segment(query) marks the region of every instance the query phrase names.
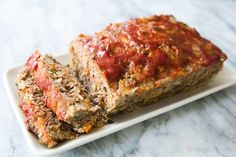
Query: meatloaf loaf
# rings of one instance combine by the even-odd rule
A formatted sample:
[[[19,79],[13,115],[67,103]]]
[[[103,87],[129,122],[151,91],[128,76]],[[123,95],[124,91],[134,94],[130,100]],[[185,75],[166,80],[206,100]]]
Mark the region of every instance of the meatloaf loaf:
[[[106,114],[102,111],[100,106],[94,104],[89,100],[86,92],[82,85],[78,81],[69,67],[62,65],[49,55],[42,55],[37,51],[31,55],[26,64],[26,66],[32,70],[32,74],[35,80],[37,86],[44,91],[47,107],[53,111],[56,115],[59,120],[62,120],[72,125],[75,131],[82,133],[91,131],[94,128],[101,127],[106,120]]]
[[[43,91],[36,86],[35,83],[34,79],[32,77],[29,69],[25,67],[19,74],[16,81],[16,84],[19,91],[20,98],[19,105],[23,112],[26,117],[25,123],[28,129],[32,131],[39,138],[39,142],[46,145],[50,148],[57,144],[58,142],[69,139],[72,139],[76,137],[76,133],[73,131],[72,126],[68,124],[57,119],[55,114],[50,110],[46,107],[45,100],[45,98],[43,94]]]
[[[181,22],[178,22],[173,16],[165,15],[131,19],[126,22],[110,24],[101,31],[91,35],[86,35],[80,34],[76,39],[71,42],[70,49],[72,56],[72,61],[71,66],[76,72],[80,80],[82,80],[94,102],[105,108],[108,113],[114,113],[125,110],[133,110],[136,106],[149,104],[155,102],[161,98],[179,93],[184,90],[188,90],[208,81],[213,76],[222,69],[223,63],[227,57],[220,49],[208,40],[204,38],[194,29]]]

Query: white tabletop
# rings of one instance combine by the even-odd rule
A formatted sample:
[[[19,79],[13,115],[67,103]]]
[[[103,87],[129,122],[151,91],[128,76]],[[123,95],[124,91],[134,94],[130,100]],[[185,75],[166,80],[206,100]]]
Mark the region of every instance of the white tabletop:
[[[92,33],[99,30],[111,22],[124,21],[132,17],[137,17],[158,14],[173,14],[178,20],[182,21],[195,28],[205,37],[212,41],[228,54],[228,61],[234,64],[235,69],[236,67],[236,1],[227,0],[223,1],[218,0],[198,1],[170,0],[172,1],[139,0],[125,1],[119,0],[115,1],[95,0],[94,1],[84,0],[80,1],[76,0],[51,0],[47,1],[39,0],[0,0],[0,72],[2,76],[5,69],[18,63],[24,62],[31,53],[38,49],[44,53],[48,53],[57,54],[67,52],[69,43],[78,33]],[[175,110],[149,120],[119,132],[82,146],[58,156],[63,157],[72,157],[77,156],[84,157],[101,156],[105,157],[116,156],[159,156],[164,157],[168,156],[209,157],[220,157],[225,156],[230,157],[236,155],[236,85],[232,87]],[[31,157],[32,155],[28,147],[11,108],[5,92],[3,88],[3,82],[1,79],[0,84],[0,157]]]

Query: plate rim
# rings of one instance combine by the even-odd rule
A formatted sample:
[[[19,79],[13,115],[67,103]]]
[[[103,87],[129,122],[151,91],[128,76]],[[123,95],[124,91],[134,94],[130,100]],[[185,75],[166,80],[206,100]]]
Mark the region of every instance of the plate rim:
[[[162,107],[155,110],[139,116],[135,118],[128,121],[122,123],[122,125],[117,124],[107,130],[105,130],[101,133],[95,138],[90,138],[87,140],[85,140],[78,145],[79,144],[69,142],[68,145],[58,147],[49,149],[46,148],[42,150],[38,150],[34,145],[32,136],[28,130],[26,128],[23,120],[18,108],[17,107],[17,103],[13,100],[15,99],[15,95],[12,91],[11,85],[9,79],[9,73],[24,65],[25,64],[17,64],[8,68],[4,71],[3,78],[4,87],[6,91],[9,102],[11,107],[14,112],[14,114],[26,140],[27,144],[32,152],[38,155],[43,156],[53,155],[65,152],[90,142],[93,141],[122,130],[129,127],[149,119],[170,111],[180,107],[186,105],[199,99],[224,89],[236,84],[236,70],[229,62],[225,62],[223,67],[226,67],[233,71],[235,79],[233,81],[229,82],[210,88],[206,91],[200,92],[190,97]],[[70,54],[68,53],[62,53],[64,54],[55,55],[55,58],[64,57],[65,57]]]

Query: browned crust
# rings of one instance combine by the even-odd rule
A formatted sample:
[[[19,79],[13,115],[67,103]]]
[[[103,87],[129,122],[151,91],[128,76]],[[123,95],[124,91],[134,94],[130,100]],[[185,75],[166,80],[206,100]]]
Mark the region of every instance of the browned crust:
[[[72,54],[75,54],[73,58],[74,61],[78,60],[78,63],[71,63],[75,65],[73,68],[77,66],[80,70],[77,69],[77,73],[79,78],[84,82],[90,92],[90,96],[92,97],[94,101],[102,106],[106,109],[108,113],[115,113],[119,111],[127,110],[131,110],[140,105],[145,105],[150,104],[157,101],[161,98],[173,95],[184,90],[188,90],[206,82],[222,69],[223,64],[224,63],[220,61],[207,67],[197,67],[193,72],[185,74],[174,79],[170,78],[166,78],[161,80],[153,81],[148,81],[138,86],[131,88],[126,86],[126,80],[119,81],[119,89],[115,91],[107,87],[105,82],[102,78],[97,67],[93,62],[93,60],[86,55],[84,55],[81,53],[72,52]],[[82,48],[80,50],[84,51]],[[79,53],[80,55],[76,57]],[[96,84],[93,83],[96,82]]]
[[[106,46],[110,46],[106,53],[114,54],[118,53],[125,53],[125,51],[114,51],[118,49],[115,45],[109,45],[109,42],[104,42],[100,41],[99,36],[106,36],[107,38],[114,37],[116,42],[124,39],[119,36],[120,26],[126,25],[126,23],[111,24],[108,27],[92,36],[81,35],[71,42],[70,49],[72,56],[71,66],[77,73],[77,75],[82,81],[87,88],[91,97],[92,97],[94,101],[104,107],[108,113],[115,113],[124,110],[131,110],[141,104],[145,105],[156,101],[163,97],[175,94],[184,90],[188,90],[201,84],[208,81],[212,77],[221,69],[226,56],[221,50],[206,39],[202,38],[195,29],[191,28],[184,24],[176,21],[173,17],[163,16],[163,18],[171,21],[168,24],[174,27],[175,25],[193,35],[187,42],[188,47],[191,47],[191,53],[203,56],[207,55],[209,57],[203,63],[204,57],[192,57],[192,54],[189,57],[193,60],[189,60],[188,64],[175,67],[157,67],[158,71],[158,77],[149,78],[145,78],[139,83],[136,78],[139,78],[143,71],[138,68],[134,71],[127,69],[127,72],[118,80],[111,82],[104,74],[104,70],[98,65],[97,56],[98,51],[94,50],[93,46],[101,46],[95,44],[100,42]],[[175,45],[167,45],[164,41],[160,48],[165,48],[165,53],[171,55],[174,53],[172,49],[168,49],[172,46],[184,48],[180,44],[179,38],[177,40]],[[133,19],[145,24],[160,17],[153,17]],[[182,62],[181,57],[171,60],[171,63]],[[200,47],[204,47],[203,51],[199,51]],[[137,44],[136,46],[139,48],[142,46]],[[111,34],[115,34],[118,36],[111,36]],[[187,38],[182,35],[181,34],[181,38]],[[129,40],[125,43],[132,43]],[[214,60],[211,60],[213,56]]]

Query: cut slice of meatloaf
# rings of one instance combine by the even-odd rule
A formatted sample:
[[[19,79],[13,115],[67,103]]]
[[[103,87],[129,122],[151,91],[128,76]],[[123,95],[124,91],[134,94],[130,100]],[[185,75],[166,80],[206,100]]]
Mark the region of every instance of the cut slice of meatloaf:
[[[181,91],[190,89],[208,81],[213,76],[222,69],[223,63],[227,57],[219,48],[203,37],[194,29],[181,22],[178,22],[173,16],[165,15],[131,19],[126,22],[111,24],[101,31],[96,33],[92,36],[80,34],[75,40],[71,42],[70,49],[72,56],[72,60],[71,67],[76,71],[79,78],[88,89],[89,93],[96,103],[100,104],[106,109],[108,113],[115,113],[119,111],[134,109],[136,106],[149,104],[155,102],[161,98],[175,94]]]
[[[74,130],[80,133],[88,132],[97,127],[101,127],[106,120],[105,112],[102,111],[100,106],[94,104],[89,100],[86,92],[82,85],[80,84],[70,68],[59,63],[55,59],[48,55],[41,55],[37,50],[28,60],[26,64],[31,70],[37,86],[44,91],[44,94],[46,98],[46,103],[48,108],[49,108],[56,114],[58,119],[66,122],[70,124],[74,127]]]
[[[66,140],[75,138],[76,137],[76,133],[72,128],[72,126],[68,124],[57,119],[55,114],[50,110],[46,107],[45,100],[43,93],[43,91],[36,86],[33,78],[32,77],[28,68],[24,68],[18,75],[16,82],[17,87],[19,91],[20,101],[19,100],[19,105],[23,112],[26,117],[25,123],[28,129],[34,133],[38,138],[40,143],[47,145],[50,148],[54,146],[59,142]]]

